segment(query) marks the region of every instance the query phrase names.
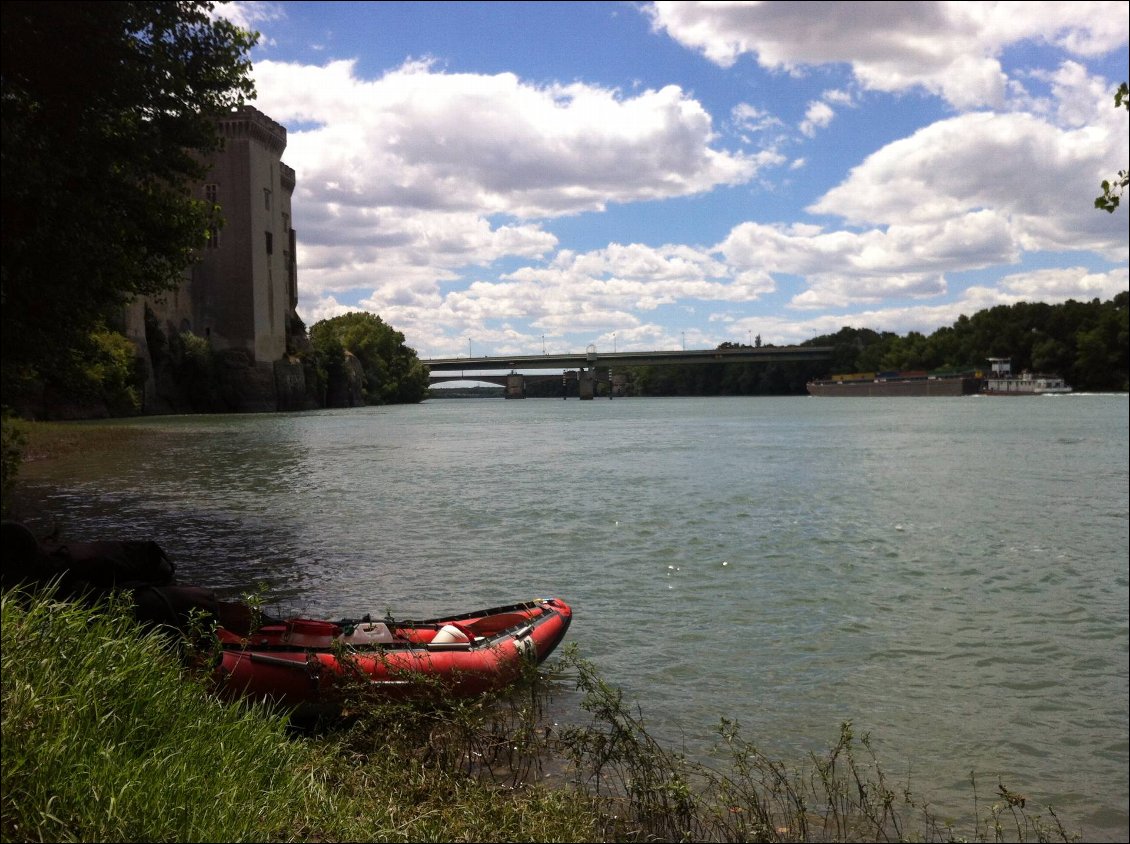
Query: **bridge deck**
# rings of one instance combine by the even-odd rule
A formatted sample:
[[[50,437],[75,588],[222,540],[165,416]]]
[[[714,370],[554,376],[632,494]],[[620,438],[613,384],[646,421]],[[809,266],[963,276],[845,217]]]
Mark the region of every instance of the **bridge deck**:
[[[744,348],[708,350],[627,352],[595,352],[560,354],[442,358],[421,360],[433,371],[560,369],[623,366],[638,366],[737,362],[754,362],[828,360],[831,356],[834,348],[823,346],[794,346],[790,347]]]

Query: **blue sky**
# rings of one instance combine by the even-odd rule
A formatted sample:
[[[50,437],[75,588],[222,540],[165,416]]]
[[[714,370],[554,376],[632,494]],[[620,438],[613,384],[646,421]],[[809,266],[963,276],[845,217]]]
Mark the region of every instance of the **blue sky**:
[[[1111,215],[1092,209],[1100,181],[1128,166],[1128,115],[1113,106],[1113,91],[1127,76],[1130,2],[960,3],[290,2],[227,4],[219,12],[262,35],[252,55],[258,108],[289,130],[285,160],[298,174],[292,210],[299,243],[299,313],[307,323],[355,310],[370,310],[400,331],[421,357],[584,351],[712,348],[723,342],[794,343],[847,326],[927,333],[983,308],[1016,302],[1106,299],[1128,288],[1127,210]]]

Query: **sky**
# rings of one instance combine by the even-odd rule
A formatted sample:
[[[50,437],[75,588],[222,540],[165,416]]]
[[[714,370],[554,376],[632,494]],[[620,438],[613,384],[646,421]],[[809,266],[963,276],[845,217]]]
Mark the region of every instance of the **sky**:
[[[307,324],[353,311],[371,311],[401,333],[421,358],[607,351],[706,349],[726,343],[789,345],[849,327],[928,334],[987,307],[1018,302],[1108,299],[1130,287],[1127,206],[1112,215],[1092,207],[1102,182],[1129,166],[1127,111],[1114,106],[1114,91],[1128,76],[1130,2],[234,2],[218,11],[261,36],[251,55],[257,107],[289,131],[284,161],[297,172],[292,212],[298,240],[299,314]]]

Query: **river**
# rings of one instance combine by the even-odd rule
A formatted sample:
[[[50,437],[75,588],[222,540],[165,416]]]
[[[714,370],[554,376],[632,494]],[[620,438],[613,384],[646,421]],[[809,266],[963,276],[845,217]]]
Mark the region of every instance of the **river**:
[[[28,465],[20,477],[37,532],[57,525],[69,539],[152,538],[168,549],[183,581],[208,584],[227,596],[263,588],[270,605],[304,614],[417,616],[472,609],[539,596],[563,596],[576,611],[568,639],[641,709],[651,733],[696,755],[706,750],[720,717],[737,720],[746,738],[781,758],[799,760],[834,743],[843,720],[870,734],[887,775],[955,816],[972,810],[971,770],[985,801],[1001,781],[1091,840],[1128,839],[1128,511],[1128,402],[1125,394],[1058,397],[886,399],[759,398],[570,400],[431,400],[420,405],[289,414],[163,417],[116,422],[165,433],[159,452],[132,447]]]

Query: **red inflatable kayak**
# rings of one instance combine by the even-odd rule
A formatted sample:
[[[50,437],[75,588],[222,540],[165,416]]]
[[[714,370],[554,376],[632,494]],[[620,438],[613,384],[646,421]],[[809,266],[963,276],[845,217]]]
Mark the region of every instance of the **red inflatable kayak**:
[[[225,696],[267,699],[287,707],[337,702],[352,689],[396,697],[431,693],[464,697],[505,687],[519,677],[524,665],[543,662],[564,638],[571,620],[572,609],[561,599],[538,599],[527,602],[445,617],[415,621],[294,619],[258,628],[245,638],[220,627],[222,660],[214,672],[220,692]]]

